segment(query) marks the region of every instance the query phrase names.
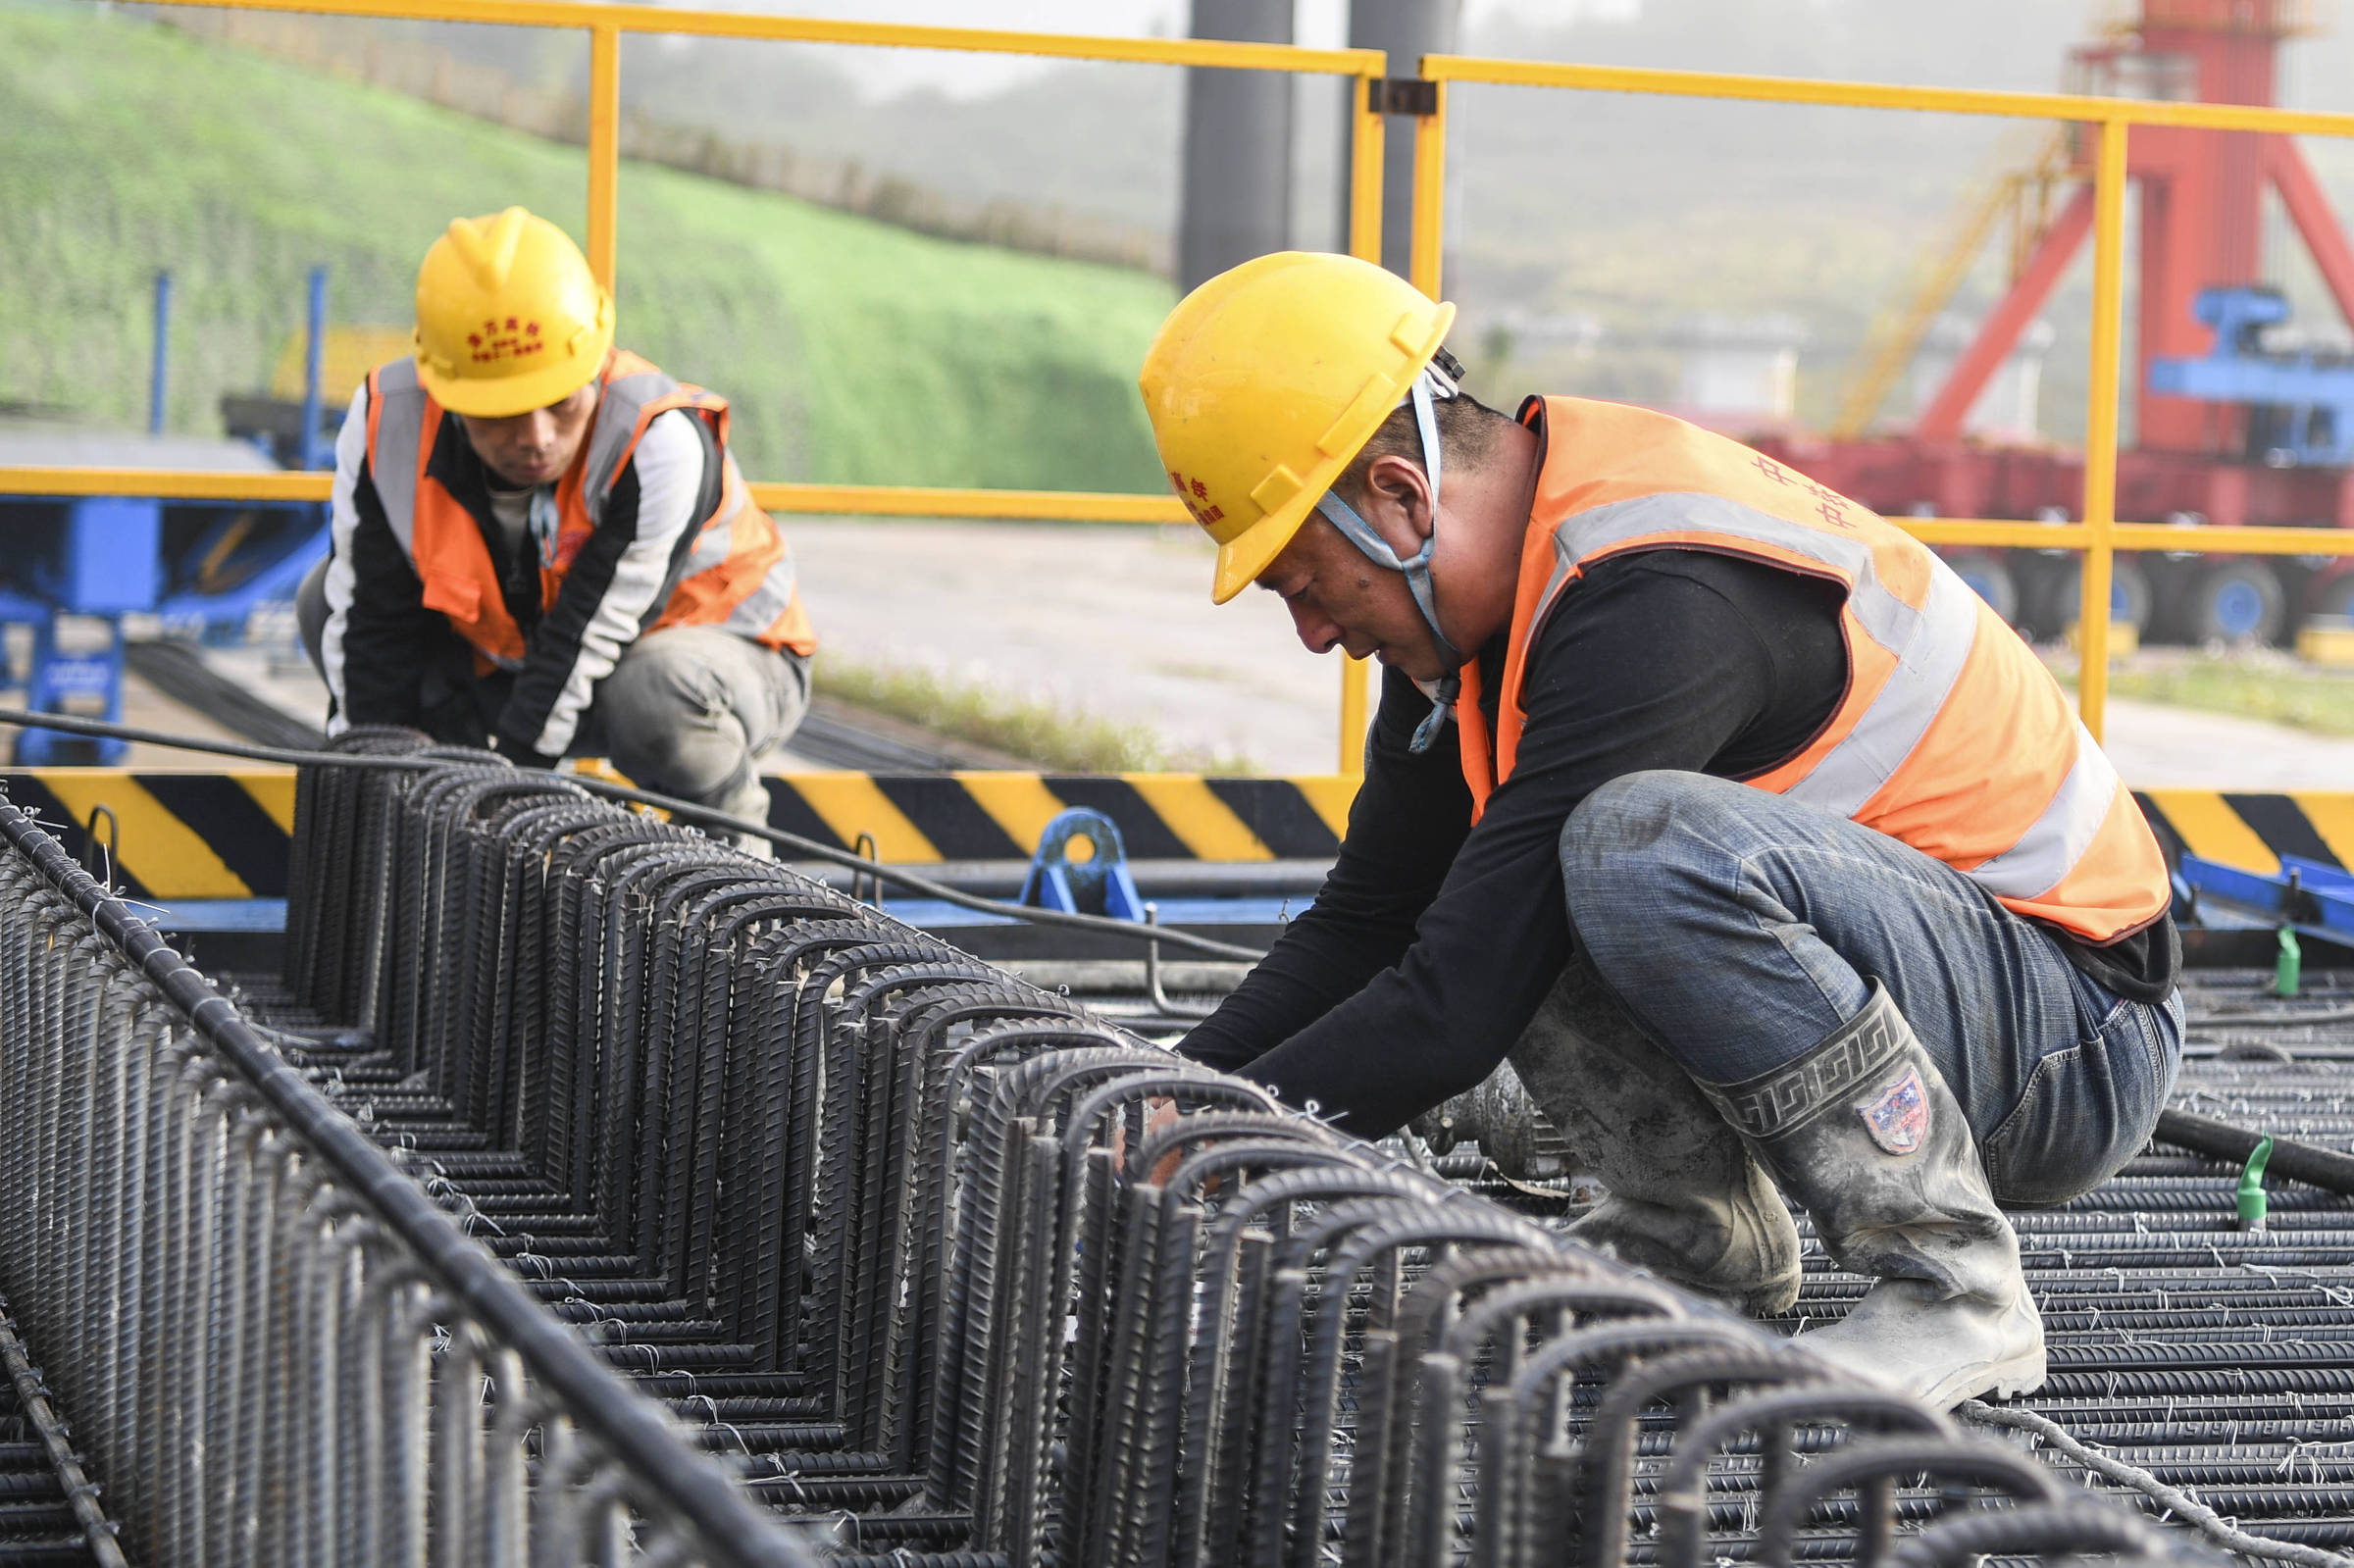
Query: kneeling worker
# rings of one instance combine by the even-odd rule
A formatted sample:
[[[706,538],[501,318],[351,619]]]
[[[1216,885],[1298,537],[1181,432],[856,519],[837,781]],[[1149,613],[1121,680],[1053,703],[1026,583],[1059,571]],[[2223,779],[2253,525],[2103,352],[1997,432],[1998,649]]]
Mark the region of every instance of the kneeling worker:
[[[356,392],[336,445],[332,556],[304,584],[297,603],[304,638],[332,692],[331,733],[355,725],[406,725],[452,743],[486,745],[527,766],[599,750],[640,785],[764,822],[769,802],[753,763],[795,730],[806,707],[814,637],[796,592],[793,564],[776,522],[755,505],[727,449],[727,403],[614,346],[614,306],[570,239],[553,226],[513,207],[493,217],[455,221],[428,252],[418,278],[416,355],[379,367]]]
[[[1461,394],[1442,341],[1455,313],[1361,261],[1292,253],[1256,259],[1197,288],[1161,328],[1141,379],[1164,469],[1216,544],[1215,600],[1254,582],[1281,595],[1305,645],[1378,657],[1388,669],[1339,859],[1313,905],[1182,1049],[1372,1137],[1475,1085],[1507,1058],[1609,1195],[1570,1233],[1695,1290],[1763,1313],[1788,1309],[1799,1286],[1799,1239],[1777,1189],[1808,1210],[1833,1258],[1875,1282],[1843,1322],[1800,1337],[1824,1357],[1937,1403],[2032,1390],[2045,1376],[2043,1329],[2000,1203],[2053,1205],[2097,1185],[2142,1147],[2178,1067],[2182,1026],[2166,863],[2138,807],[2034,653],[1924,546],[1867,510],[1753,450],[1659,413],[1571,397],[1531,398],[1510,419]]]

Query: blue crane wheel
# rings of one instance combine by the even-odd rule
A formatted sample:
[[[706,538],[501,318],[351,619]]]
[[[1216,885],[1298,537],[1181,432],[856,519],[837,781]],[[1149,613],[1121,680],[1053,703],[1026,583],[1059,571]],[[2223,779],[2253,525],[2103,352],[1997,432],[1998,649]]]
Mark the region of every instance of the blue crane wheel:
[[[2233,640],[2250,636],[2262,622],[2265,605],[2262,594],[2251,584],[2237,579],[2225,582],[2218,590],[2214,600],[2214,617],[2218,628]]]
[[[2283,594],[2278,581],[2266,562],[2241,560],[2221,562],[2207,569],[2199,581],[2193,601],[2190,630],[2196,642],[2221,641],[2228,643],[2269,642],[2281,631]]]

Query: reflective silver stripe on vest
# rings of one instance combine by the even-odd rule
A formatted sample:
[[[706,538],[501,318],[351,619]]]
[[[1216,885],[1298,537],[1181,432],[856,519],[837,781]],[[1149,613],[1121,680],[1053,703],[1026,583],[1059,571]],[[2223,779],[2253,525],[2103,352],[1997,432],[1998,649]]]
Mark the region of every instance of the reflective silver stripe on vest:
[[[732,633],[757,640],[792,604],[797,580],[793,559],[789,548],[748,595],[733,607],[718,627]],[[733,554],[733,523],[736,511],[725,511],[706,526],[685,562],[679,578],[681,582],[725,565]],[[782,532],[775,519],[754,506],[731,456],[726,457],[729,490],[773,532]]]
[[[417,479],[422,456],[424,407],[428,400],[411,358],[386,363],[377,374],[376,438],[369,450],[370,474],[389,527],[403,550],[413,562]]]
[[[1980,599],[1950,568],[1933,559],[1927,601],[1921,616],[1922,629],[1846,737],[1831,748],[1807,775],[1789,787],[1788,796],[1851,817],[1875,796],[1916,748],[1944,706],[1970,656],[1981,622]]]
[[[1601,506],[1565,519],[1557,531],[1557,565],[1542,602],[1549,605],[1577,564],[1608,548],[1647,536],[1701,531],[1751,541],[1821,563],[1852,582],[1847,607],[1866,633],[1896,657],[1895,669],[1847,735],[1784,792],[1791,797],[1849,818],[1870,801],[1916,748],[1942,708],[1970,658],[1979,626],[1979,599],[1952,571],[1931,555],[1927,602],[1917,611],[1879,582],[1870,546],[1863,536],[1838,534],[1782,520],[1720,496],[1698,492],[1667,492]]]
[[[588,446],[587,463],[583,479],[582,499],[591,526],[601,526],[605,504],[636,433],[641,413],[648,404],[677,390],[680,383],[660,371],[646,371],[616,378],[603,387]]]
[[[684,563],[682,578],[690,578],[724,565],[732,553],[732,514],[726,514],[714,518],[705,526]]]
[[[1626,540],[1663,533],[1703,531],[1765,544],[1820,562],[1854,582],[1848,606],[1867,632],[1891,653],[1903,657],[1919,628],[1921,615],[1878,582],[1868,544],[1860,536],[1838,535],[1793,524],[1721,496],[1701,492],[1663,492],[1596,507],[1569,517],[1557,530],[1557,565],[1533,624],[1541,624],[1568,577],[1571,565]]]
[[[2124,785],[2112,764],[2079,721],[2075,727],[2076,758],[2054,799],[2014,847],[1967,872],[1970,879],[1998,897],[2032,901],[2058,886],[2091,845]]]

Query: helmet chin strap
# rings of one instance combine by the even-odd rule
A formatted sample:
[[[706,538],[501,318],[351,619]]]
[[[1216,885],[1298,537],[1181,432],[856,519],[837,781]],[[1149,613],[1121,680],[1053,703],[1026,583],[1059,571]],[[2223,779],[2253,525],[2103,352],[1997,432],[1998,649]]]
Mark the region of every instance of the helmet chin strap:
[[[1316,509],[1374,564],[1405,576],[1410,593],[1427,626],[1447,673],[1438,683],[1432,711],[1417,728],[1410,749],[1417,754],[1427,750],[1452,713],[1460,685],[1458,670],[1466,661],[1446,634],[1439,622],[1429,566],[1435,547],[1436,503],[1442,477],[1442,452],[1434,413],[1434,399],[1451,399],[1458,393],[1452,379],[1432,366],[1417,376],[1409,394],[1433,503],[1433,529],[1413,557],[1403,559],[1347,501],[1329,490],[1316,502]]]

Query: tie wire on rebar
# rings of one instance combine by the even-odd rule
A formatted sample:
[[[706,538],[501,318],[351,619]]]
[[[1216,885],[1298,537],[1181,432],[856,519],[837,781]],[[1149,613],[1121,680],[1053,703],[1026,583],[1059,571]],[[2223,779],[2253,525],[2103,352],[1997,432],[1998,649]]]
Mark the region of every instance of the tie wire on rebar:
[[[1644,1558],[1660,1525],[1659,1480],[1679,1424],[1806,1383],[1823,1401],[1721,1435],[1692,1537],[1711,1555],[1756,1543],[1759,1512],[1813,1471],[1799,1456],[1905,1448],[1788,1513],[1790,1550],[1809,1559],[1883,1557],[1906,1527],[2034,1494],[2018,1456],[1921,1414],[1934,1442],[1781,1340],[1592,1253],[1383,1149],[1359,1144],[835,890],[674,826],[591,799],[577,782],[444,751],[432,771],[301,770],[284,975],[271,1010],[289,1035],[358,1035],[364,1048],[291,1048],[416,1164],[533,1290],[685,1421],[761,1500],[828,1526],[844,1561],[913,1564],[1525,1563]],[[414,737],[370,732],[340,743],[389,753]]]

